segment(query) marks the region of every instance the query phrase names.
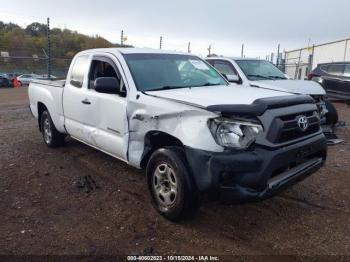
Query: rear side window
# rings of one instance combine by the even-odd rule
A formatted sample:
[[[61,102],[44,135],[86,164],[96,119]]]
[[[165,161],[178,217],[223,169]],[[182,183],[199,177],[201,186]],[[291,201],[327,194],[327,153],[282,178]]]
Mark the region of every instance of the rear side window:
[[[328,67],[327,72],[328,74],[337,75],[342,75],[344,71],[344,65],[342,64],[330,64]]]
[[[70,81],[71,85],[72,85],[78,88],[81,88],[83,84],[85,74],[87,70],[88,60],[88,56],[79,56],[81,57],[77,57],[74,63],[71,74]]]
[[[327,72],[328,65],[321,65],[320,68],[322,71]]]
[[[350,77],[350,64],[347,64],[345,65],[344,76],[349,77]]]

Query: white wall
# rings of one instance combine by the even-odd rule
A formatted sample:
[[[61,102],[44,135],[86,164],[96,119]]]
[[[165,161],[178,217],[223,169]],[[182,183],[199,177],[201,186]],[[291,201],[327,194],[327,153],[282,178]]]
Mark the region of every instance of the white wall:
[[[302,48],[300,63],[299,69],[302,69],[301,75],[301,79],[303,79],[308,71],[310,71],[315,68],[318,64],[323,63],[333,62],[350,61],[350,39],[346,39],[348,40],[344,40],[327,44],[315,46],[314,51],[313,63],[312,68],[308,69],[309,56],[312,52],[312,48]],[[286,50],[286,72],[290,77],[294,78],[300,53],[300,49],[287,52]],[[296,74],[299,75],[299,72]]]
[[[321,46],[315,47],[313,63],[313,68],[315,68],[318,64],[322,63],[335,62],[340,62],[344,61],[344,57],[346,44],[346,41],[341,41],[343,42],[339,42],[327,45],[323,45]]]

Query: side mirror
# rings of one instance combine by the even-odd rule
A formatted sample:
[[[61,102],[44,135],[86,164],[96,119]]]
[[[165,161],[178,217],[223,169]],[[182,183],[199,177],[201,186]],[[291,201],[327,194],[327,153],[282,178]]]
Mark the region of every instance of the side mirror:
[[[115,94],[119,94],[120,92],[120,84],[118,80],[116,78],[112,77],[99,77],[101,78],[96,78],[94,85],[94,87],[95,91],[100,93]]]
[[[239,75],[227,75],[223,74],[223,75],[227,80],[228,82],[235,83],[239,83],[240,81],[240,80],[238,76]]]

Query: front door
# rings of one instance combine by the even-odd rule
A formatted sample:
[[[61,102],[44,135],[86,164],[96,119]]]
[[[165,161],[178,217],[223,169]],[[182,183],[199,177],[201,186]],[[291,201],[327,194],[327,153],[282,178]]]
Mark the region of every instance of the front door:
[[[94,144],[101,150],[122,160],[127,160],[127,151],[128,133],[126,111],[127,105],[125,82],[121,74],[119,63],[114,56],[105,54],[99,54],[92,57],[88,80],[88,85],[86,97],[89,101],[93,101],[93,109],[90,113],[89,117],[93,123],[93,129],[91,132],[90,136]],[[96,92],[94,89],[94,81],[100,77],[115,77],[121,85],[122,92],[118,94],[109,94]]]

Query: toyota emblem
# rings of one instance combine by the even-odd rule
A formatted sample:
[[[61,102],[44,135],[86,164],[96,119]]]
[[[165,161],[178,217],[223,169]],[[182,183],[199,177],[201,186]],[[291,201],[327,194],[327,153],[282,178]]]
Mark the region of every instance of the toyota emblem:
[[[306,116],[300,116],[298,119],[298,125],[301,131],[305,131],[307,130],[309,125],[308,120]]]

